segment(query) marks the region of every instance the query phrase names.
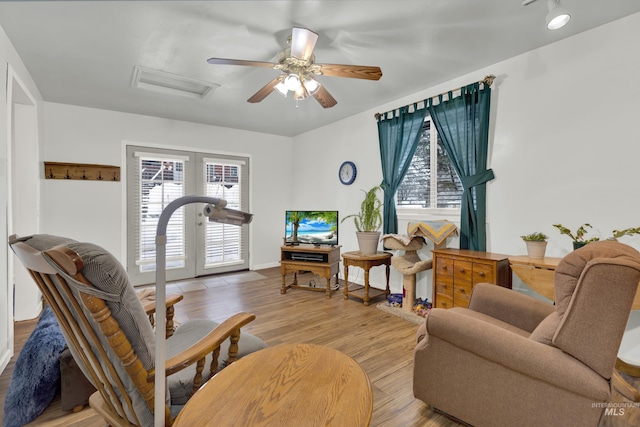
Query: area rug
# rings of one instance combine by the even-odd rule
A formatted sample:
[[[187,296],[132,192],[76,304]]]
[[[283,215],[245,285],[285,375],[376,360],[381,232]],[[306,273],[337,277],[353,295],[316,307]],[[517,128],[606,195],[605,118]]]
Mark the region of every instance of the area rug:
[[[388,306],[386,302],[383,302],[376,305],[377,308],[385,312],[386,312],[410,322],[417,324],[422,324],[425,320],[425,318],[418,315],[412,312],[408,312],[399,307]]]

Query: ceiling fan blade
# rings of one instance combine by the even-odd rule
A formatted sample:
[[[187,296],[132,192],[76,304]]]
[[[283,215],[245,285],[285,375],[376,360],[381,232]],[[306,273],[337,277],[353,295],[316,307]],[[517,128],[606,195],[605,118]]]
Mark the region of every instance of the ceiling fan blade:
[[[257,92],[251,97],[246,102],[252,103],[256,103],[260,102],[270,94],[272,93],[275,87],[281,80],[282,76],[278,76],[268,83]]]
[[[294,27],[292,31],[291,46],[291,56],[292,56],[305,61],[310,59],[313,53],[314,48],[318,38],[318,34],[307,29]]]
[[[320,86],[317,92],[313,95],[316,100],[325,108],[330,108],[336,105],[337,101],[333,97],[324,87],[325,86]]]
[[[206,61],[210,64],[231,65],[239,65],[259,67],[272,68],[276,65],[276,63],[256,61],[244,60],[229,59],[219,58],[211,58]]]
[[[363,66],[340,64],[316,64],[320,66],[321,74],[325,76],[330,76],[352,78],[372,80],[379,80],[383,74],[379,67],[371,66]]]

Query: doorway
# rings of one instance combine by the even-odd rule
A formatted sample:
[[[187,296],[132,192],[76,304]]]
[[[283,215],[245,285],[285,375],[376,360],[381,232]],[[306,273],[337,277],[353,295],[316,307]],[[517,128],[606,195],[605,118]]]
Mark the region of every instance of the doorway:
[[[4,235],[17,234],[23,236],[39,232],[39,181],[41,174],[39,167],[41,155],[38,139],[38,125],[36,101],[20,78],[15,73],[9,64],[7,74],[7,115],[8,133],[6,174],[2,173],[0,179],[5,180],[0,186],[0,200],[6,200],[7,209],[2,209],[0,213],[0,223],[4,224]],[[3,279],[0,288],[0,318],[0,372],[5,368],[13,354],[14,320],[25,320],[37,317],[42,309],[42,295],[26,270],[5,244],[0,249],[2,275]]]
[[[228,208],[248,211],[249,191],[249,159],[244,157],[134,146],[127,146],[127,228],[128,242],[127,257],[128,273],[134,285],[153,283],[155,279],[155,243],[156,229],[159,217],[166,205],[177,198],[187,195],[202,195],[226,199]],[[238,226],[209,222],[202,212],[203,204],[192,204],[181,207],[174,212],[167,227],[166,260],[167,267],[166,278],[171,281],[224,272],[249,269],[249,225]]]

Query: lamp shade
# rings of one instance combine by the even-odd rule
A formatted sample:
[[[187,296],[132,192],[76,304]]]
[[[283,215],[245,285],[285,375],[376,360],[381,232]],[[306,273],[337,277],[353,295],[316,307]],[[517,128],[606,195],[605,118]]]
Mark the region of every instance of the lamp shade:
[[[288,92],[288,88],[286,86],[283,81],[280,81],[274,88],[276,91],[284,97],[287,97]]]
[[[299,76],[293,73],[292,73],[285,78],[284,83],[284,84],[288,90],[295,91],[301,86],[301,82]]]
[[[309,95],[313,95],[318,91],[320,87],[320,83],[316,80],[313,78],[309,76],[308,76],[303,79],[303,84],[309,94]]]
[[[304,86],[300,85],[298,89],[294,91],[294,99],[297,100],[303,100],[307,98],[308,98],[309,94]]]

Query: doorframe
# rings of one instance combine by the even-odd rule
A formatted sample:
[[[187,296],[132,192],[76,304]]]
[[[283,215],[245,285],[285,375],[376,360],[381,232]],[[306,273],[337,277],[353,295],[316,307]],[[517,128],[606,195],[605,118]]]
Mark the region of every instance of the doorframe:
[[[249,198],[248,202],[250,207],[254,206],[253,183],[253,155],[249,153],[228,151],[221,149],[214,149],[188,145],[165,144],[160,144],[156,142],[151,143],[149,142],[130,139],[123,139],[121,142],[121,163],[126,170],[127,162],[127,146],[133,146],[144,147],[152,149],[165,149],[170,150],[195,152],[214,156],[219,155],[224,155],[240,157],[244,157],[248,159],[249,180],[248,184],[249,188]],[[129,257],[128,250],[128,218],[126,210],[127,202],[127,193],[128,183],[126,179],[126,173],[122,173],[121,178],[123,189],[121,196],[121,202],[123,207],[121,220],[123,225],[121,232],[121,249],[126,270],[129,270],[128,261]],[[254,257],[252,256],[254,244],[254,234],[253,230],[254,222],[245,225],[249,227],[249,239],[248,243],[249,259],[248,267],[250,271],[254,271]]]
[[[11,65],[7,63],[5,84],[7,102],[6,107],[7,138],[6,151],[6,207],[5,236],[16,231],[13,211],[16,204],[14,196],[17,192],[17,180],[13,180],[14,168],[13,162],[16,149],[14,103],[30,107],[32,115],[28,123],[34,123],[35,129],[29,129],[33,132],[33,142],[37,149],[34,162],[38,166],[41,156],[39,116],[39,106],[35,98]],[[21,271],[19,279],[33,296],[35,301],[42,297],[36,285],[28,275],[25,269],[18,270],[15,265],[19,262],[13,255],[6,244],[4,248],[3,265],[6,269],[5,283],[7,288],[5,297],[7,302],[5,323],[8,343],[1,343],[8,349],[0,354],[0,373],[7,365],[14,352],[15,290],[16,272]],[[34,189],[35,195],[34,227],[31,231],[35,233],[39,231],[40,211],[40,194],[39,175],[31,178],[36,184]],[[39,314],[37,302],[33,307],[28,307],[19,320],[35,317]]]

